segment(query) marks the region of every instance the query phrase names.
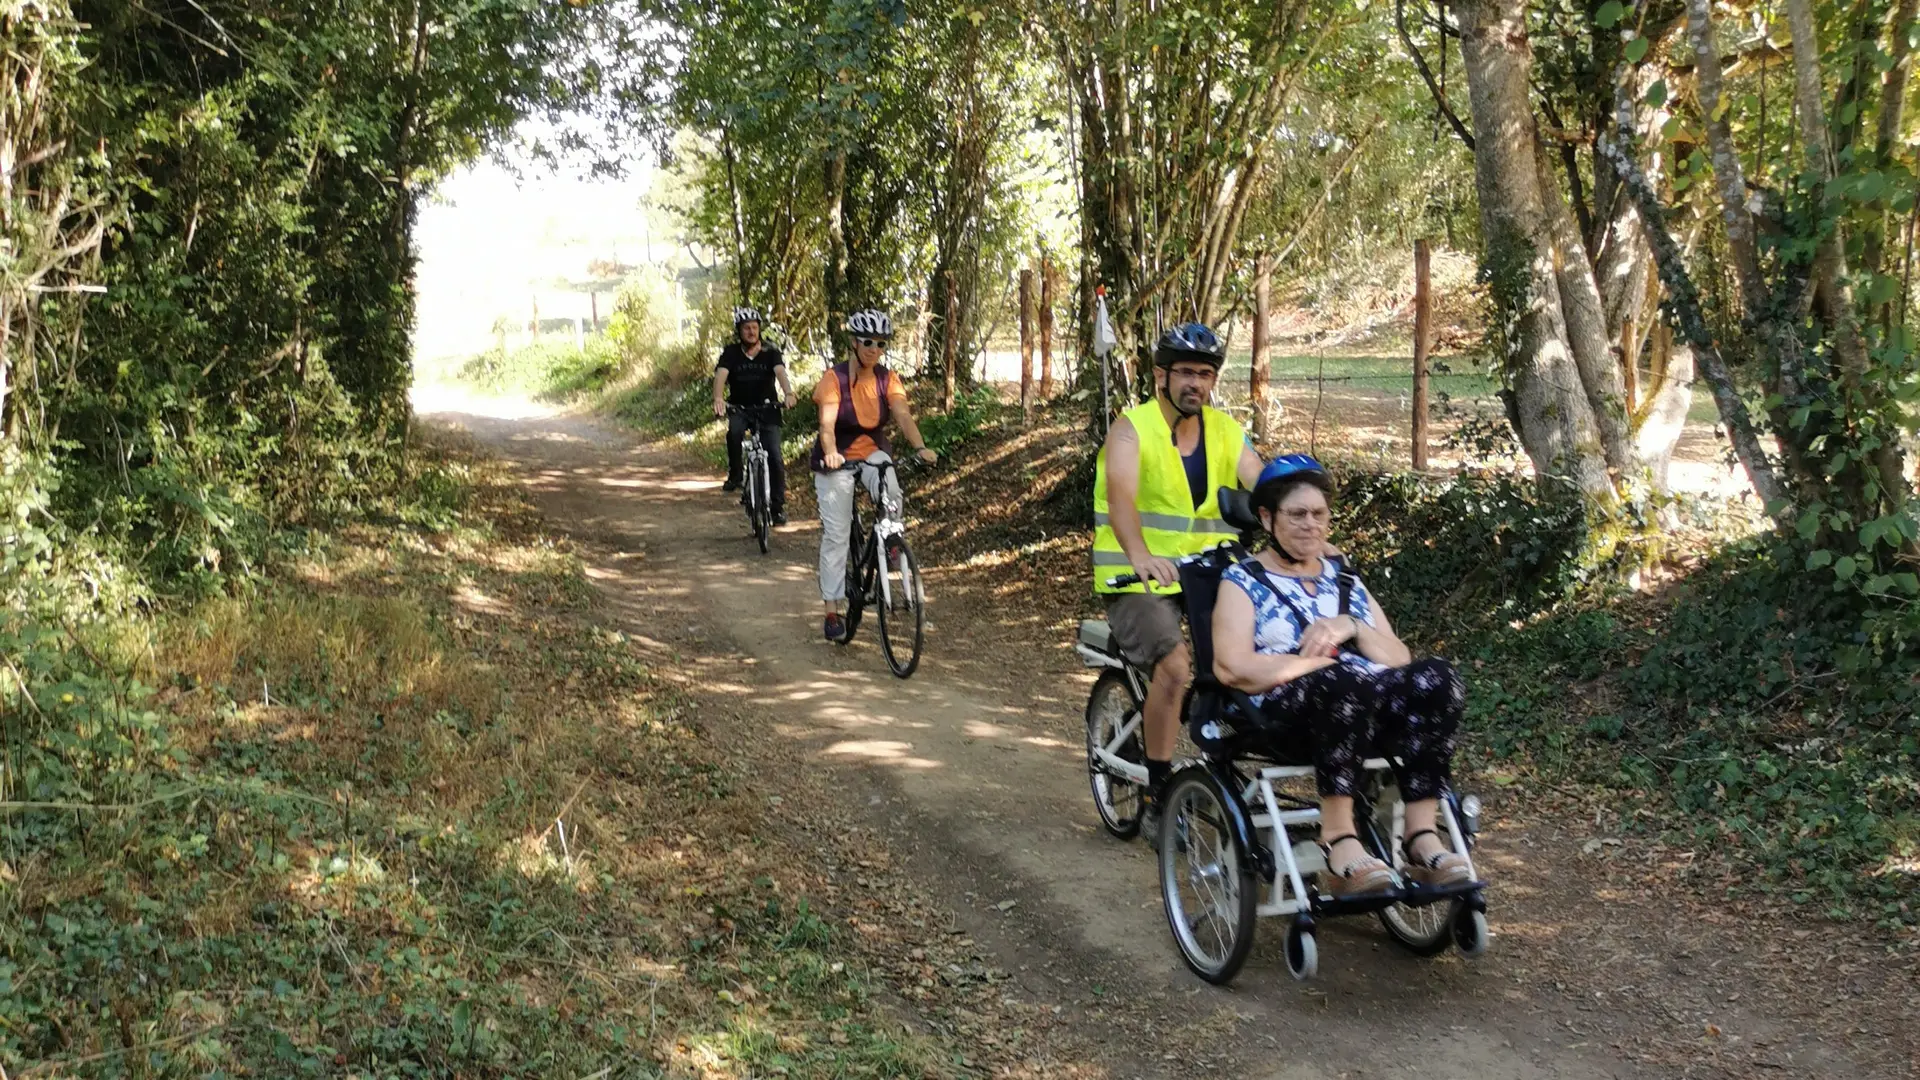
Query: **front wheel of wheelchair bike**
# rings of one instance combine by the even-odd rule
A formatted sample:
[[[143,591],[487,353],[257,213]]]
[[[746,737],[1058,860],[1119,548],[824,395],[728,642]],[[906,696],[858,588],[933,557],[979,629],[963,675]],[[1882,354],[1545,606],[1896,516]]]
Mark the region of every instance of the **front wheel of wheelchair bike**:
[[[1439,955],[1456,942],[1455,921],[1465,908],[1460,900],[1415,906],[1397,903],[1378,912],[1378,918],[1396,944],[1417,956],[1430,957]],[[1373,854],[1393,867],[1397,873],[1404,875],[1409,865],[1401,848],[1404,828],[1395,829],[1394,812],[1399,803],[1396,790],[1390,798],[1382,797],[1374,801],[1374,843],[1367,844]],[[1451,836],[1443,827],[1441,832],[1451,844]]]
[[[903,538],[895,537],[888,542],[889,551],[882,555],[878,573],[885,587],[876,591],[875,599],[882,647],[890,668],[897,677],[905,679],[914,673],[920,660],[924,639],[925,598],[921,576],[911,549]]]
[[[1257,876],[1251,873],[1231,824],[1232,795],[1205,768],[1189,768],[1175,774],[1168,782],[1160,821],[1161,835],[1159,858],[1163,903],[1175,941],[1187,966],[1202,979],[1219,986],[1229,982],[1244,964],[1253,944],[1259,888]]]
[[[1305,981],[1314,978],[1318,971],[1317,942],[1312,924],[1297,915],[1289,926],[1285,949],[1287,967],[1291,976],[1298,981]]]
[[[1472,958],[1481,956],[1486,951],[1490,934],[1485,913],[1462,902],[1455,902],[1451,925],[1453,942],[1463,955]]]
[[[1144,725],[1136,722],[1133,732],[1116,747],[1115,743],[1129,722],[1140,718],[1142,705],[1135,697],[1131,686],[1122,671],[1108,668],[1096,681],[1086,706],[1088,769],[1093,798],[1104,828],[1117,839],[1128,840],[1140,833],[1143,788],[1130,779],[1116,774],[1095,753],[1105,749],[1130,764],[1145,766]]]

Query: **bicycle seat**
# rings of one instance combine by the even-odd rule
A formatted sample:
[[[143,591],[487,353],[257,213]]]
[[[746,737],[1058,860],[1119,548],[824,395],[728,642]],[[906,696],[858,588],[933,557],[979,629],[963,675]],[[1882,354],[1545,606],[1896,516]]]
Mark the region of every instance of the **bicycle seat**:
[[[1110,624],[1104,619],[1087,619],[1080,622],[1078,637],[1079,642],[1094,650],[1119,656],[1118,646],[1114,641]]]

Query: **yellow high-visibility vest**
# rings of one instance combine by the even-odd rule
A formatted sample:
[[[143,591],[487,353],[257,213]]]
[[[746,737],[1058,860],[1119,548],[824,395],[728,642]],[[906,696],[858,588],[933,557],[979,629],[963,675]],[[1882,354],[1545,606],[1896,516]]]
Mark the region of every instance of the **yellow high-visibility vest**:
[[[1222,519],[1216,491],[1223,486],[1238,487],[1238,466],[1246,440],[1243,430],[1229,415],[1206,406],[1202,411],[1203,433],[1207,457],[1207,499],[1195,510],[1181,456],[1157,399],[1129,409],[1123,416],[1137,432],[1140,454],[1138,504],[1145,542],[1151,555],[1173,559],[1210,548],[1236,535],[1236,530]],[[1130,564],[1109,520],[1106,450],[1103,446],[1097,461],[1094,491],[1095,531],[1092,556],[1096,593],[1141,592],[1145,586],[1108,587],[1106,579],[1130,572]],[[1156,587],[1156,595],[1178,591]]]

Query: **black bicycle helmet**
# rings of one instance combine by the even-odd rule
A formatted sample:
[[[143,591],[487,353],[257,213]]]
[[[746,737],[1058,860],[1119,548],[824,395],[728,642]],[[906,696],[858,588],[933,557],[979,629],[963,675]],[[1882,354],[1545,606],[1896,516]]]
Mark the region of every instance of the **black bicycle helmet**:
[[[1210,328],[1200,323],[1184,323],[1167,329],[1160,338],[1155,349],[1155,364],[1160,367],[1170,367],[1179,361],[1194,361],[1207,363],[1217,369],[1223,365],[1225,358],[1225,345]]]

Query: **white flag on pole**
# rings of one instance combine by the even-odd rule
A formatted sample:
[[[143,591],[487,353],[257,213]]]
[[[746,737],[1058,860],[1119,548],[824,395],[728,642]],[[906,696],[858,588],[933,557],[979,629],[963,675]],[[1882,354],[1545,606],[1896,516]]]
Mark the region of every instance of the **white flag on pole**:
[[[1102,295],[1097,298],[1097,303],[1092,341],[1093,353],[1104,358],[1116,348],[1118,343],[1109,319],[1105,297]]]

